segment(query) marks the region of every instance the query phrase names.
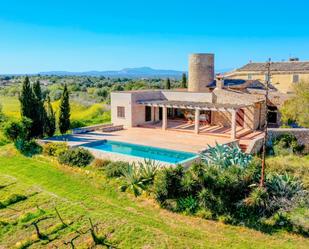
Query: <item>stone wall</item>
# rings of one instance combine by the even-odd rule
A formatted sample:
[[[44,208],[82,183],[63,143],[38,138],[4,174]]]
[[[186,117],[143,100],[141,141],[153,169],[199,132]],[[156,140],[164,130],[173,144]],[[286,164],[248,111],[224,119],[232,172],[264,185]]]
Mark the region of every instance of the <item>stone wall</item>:
[[[297,139],[299,144],[305,145],[305,151],[309,153],[309,129],[307,128],[269,128],[268,130],[267,143],[268,143],[280,135],[285,134],[290,134],[294,135]],[[261,137],[254,140],[252,140],[248,147],[246,151],[247,153],[254,154],[259,153],[263,145],[263,137]]]
[[[268,141],[270,141],[280,135],[288,133],[294,135],[297,139],[299,144],[305,145],[307,153],[308,151],[309,153],[309,128],[269,128],[268,131]]]

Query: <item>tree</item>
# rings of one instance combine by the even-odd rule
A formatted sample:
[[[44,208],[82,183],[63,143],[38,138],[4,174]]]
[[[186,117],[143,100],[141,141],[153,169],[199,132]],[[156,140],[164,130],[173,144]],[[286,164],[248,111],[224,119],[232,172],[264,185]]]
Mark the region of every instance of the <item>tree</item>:
[[[171,89],[171,83],[169,78],[167,78],[166,81],[165,88],[167,89]]]
[[[34,136],[37,137],[41,137],[43,136],[44,128],[44,124],[46,113],[45,113],[43,97],[42,98],[42,93],[41,89],[40,82],[38,79],[33,85],[32,87],[34,96],[35,108],[34,112],[37,114],[33,117],[33,124],[32,124],[34,131]]]
[[[181,88],[187,88],[187,78],[186,73],[183,73],[182,76]]]
[[[56,128],[56,122],[55,111],[54,113],[51,103],[50,98],[48,95],[47,98],[45,105],[45,110],[44,127],[44,133],[48,136],[50,137],[54,135]]]
[[[34,97],[29,78],[26,76],[23,83],[22,88],[22,90],[19,98],[20,102],[21,114],[22,117],[26,117],[32,120],[34,115]]]
[[[3,130],[4,134],[9,140],[14,142],[18,140],[16,139],[26,140],[30,140],[30,130],[32,123],[32,121],[28,118],[24,117],[20,120],[22,121],[10,121],[5,124]]]
[[[33,137],[35,137],[41,134],[38,127],[37,118],[38,120],[38,108],[37,101],[32,88],[31,87],[30,81],[28,76],[26,76],[23,83],[22,88],[19,99],[20,103],[21,113],[21,117],[30,119],[31,123],[31,125],[29,128],[29,139]]]
[[[288,124],[292,122],[296,122],[299,125],[303,127],[309,128],[309,81],[305,82],[301,82],[297,84],[294,85],[295,95],[295,96],[290,99],[286,101],[280,109],[280,111],[282,115],[281,119],[284,124]]]
[[[70,112],[69,95],[66,83],[65,84],[60,102],[59,111],[59,121],[58,126],[59,124],[59,129],[61,133],[62,134],[66,133],[69,130],[70,126]]]

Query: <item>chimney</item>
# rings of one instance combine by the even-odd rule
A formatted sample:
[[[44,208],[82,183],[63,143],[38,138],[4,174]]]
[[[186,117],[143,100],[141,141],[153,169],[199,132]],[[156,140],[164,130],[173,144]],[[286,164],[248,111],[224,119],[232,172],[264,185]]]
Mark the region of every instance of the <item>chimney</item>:
[[[223,89],[224,87],[224,79],[223,75],[218,75],[216,79],[216,89]]]

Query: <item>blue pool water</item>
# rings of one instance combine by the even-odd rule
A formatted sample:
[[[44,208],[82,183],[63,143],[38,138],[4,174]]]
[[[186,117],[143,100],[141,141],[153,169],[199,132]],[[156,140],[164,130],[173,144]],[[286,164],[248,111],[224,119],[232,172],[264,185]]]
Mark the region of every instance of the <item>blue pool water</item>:
[[[159,148],[155,147],[139,145],[135,144],[120,142],[108,140],[104,140],[99,143],[89,144],[83,145],[83,147],[100,150],[102,151],[126,155],[144,158],[154,160],[160,161],[173,164],[182,163],[190,159],[193,159],[197,157],[197,154],[192,153],[173,150]]]

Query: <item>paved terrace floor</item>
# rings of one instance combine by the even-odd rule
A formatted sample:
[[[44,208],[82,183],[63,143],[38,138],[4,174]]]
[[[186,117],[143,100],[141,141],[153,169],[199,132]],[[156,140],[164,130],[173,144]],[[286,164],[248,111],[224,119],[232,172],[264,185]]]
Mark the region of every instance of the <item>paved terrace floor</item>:
[[[208,145],[212,146],[216,143],[227,143],[233,141],[229,138],[203,135],[197,135],[192,133],[188,133],[170,130],[165,131],[158,129],[153,129],[137,127],[109,133],[98,132],[100,131],[79,134],[69,135],[54,137],[44,141],[67,141],[71,145],[79,145],[87,143],[106,139],[116,141],[132,143],[151,146],[170,149],[191,152],[195,153],[205,149]]]
[[[199,131],[199,135],[213,136],[230,138],[231,136],[231,128],[218,125],[208,125],[200,124]],[[185,133],[194,133],[194,123],[190,123],[185,121],[175,120],[168,120],[167,129],[175,131],[177,131]],[[254,133],[249,129],[240,126],[236,126],[236,134],[237,132],[236,138],[240,139],[246,135]],[[140,126],[144,128],[162,129],[162,122],[156,122],[158,123],[151,124],[147,124]]]

